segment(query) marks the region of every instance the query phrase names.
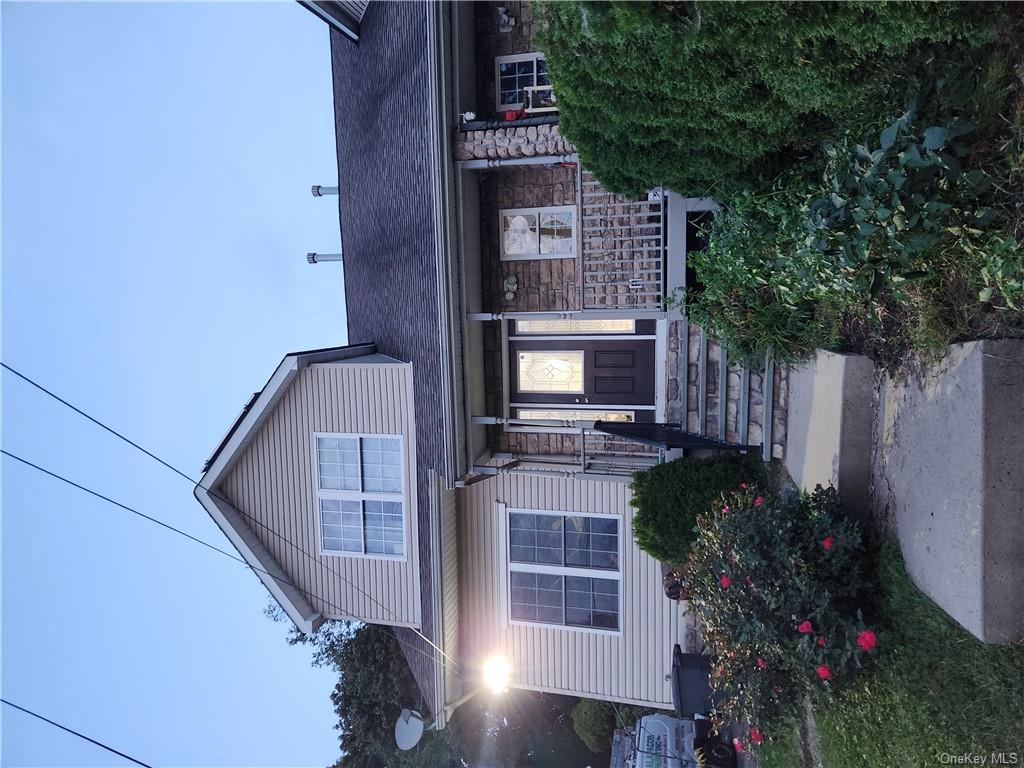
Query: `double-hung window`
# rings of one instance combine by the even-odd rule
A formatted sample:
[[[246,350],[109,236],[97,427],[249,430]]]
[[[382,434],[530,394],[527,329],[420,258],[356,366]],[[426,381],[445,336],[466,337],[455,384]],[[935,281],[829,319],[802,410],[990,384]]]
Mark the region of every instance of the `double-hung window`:
[[[575,205],[532,208],[504,209],[500,211],[501,260],[571,258],[576,250]]]
[[[510,619],[520,621],[609,630],[620,630],[620,581],[619,518],[611,516],[590,516],[520,510],[511,510],[508,515]]]
[[[318,434],[316,438],[318,507],[320,521],[321,551],[325,554],[390,557],[405,557],[405,543],[403,506],[404,496],[401,437],[388,435]]]
[[[523,107],[527,99],[527,88],[550,85],[546,62],[542,54],[535,52],[500,56],[495,58],[495,90],[497,111],[516,110]]]

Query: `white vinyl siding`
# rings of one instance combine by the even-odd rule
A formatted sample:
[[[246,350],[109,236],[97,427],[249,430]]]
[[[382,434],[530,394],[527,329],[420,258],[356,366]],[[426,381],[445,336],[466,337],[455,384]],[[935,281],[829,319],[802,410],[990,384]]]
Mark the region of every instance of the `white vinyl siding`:
[[[252,519],[252,530],[318,612],[327,618],[354,619],[387,625],[421,626],[421,611],[418,548],[410,543],[418,538],[415,485],[403,480],[415,476],[415,429],[412,407],[413,375],[411,364],[374,361],[360,364],[355,361],[312,365],[300,370],[217,489]],[[401,437],[402,496],[401,501],[404,557],[375,555],[342,556],[321,548],[322,524],[316,435],[357,435],[384,438]],[[379,529],[387,527],[382,508]],[[377,492],[372,500],[383,501],[385,495]],[[339,504],[331,511],[342,514]]]
[[[636,547],[631,528],[634,511],[629,504],[629,483],[547,477],[509,472],[459,490],[460,590],[460,658],[464,666],[480,665],[497,653],[509,658],[513,671],[512,687],[672,709],[671,685],[665,678],[670,675],[672,645],[682,640],[682,605],[663,597],[660,563]],[[510,619],[510,566],[507,516],[510,510],[557,510],[568,516],[616,519],[619,533],[619,631],[561,626]],[[580,568],[582,578],[608,578],[608,571]]]

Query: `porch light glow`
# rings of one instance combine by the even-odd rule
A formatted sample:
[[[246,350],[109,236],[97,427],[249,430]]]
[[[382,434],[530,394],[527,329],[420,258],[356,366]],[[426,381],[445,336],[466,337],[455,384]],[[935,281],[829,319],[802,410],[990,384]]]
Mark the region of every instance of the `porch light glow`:
[[[511,675],[511,665],[506,657],[499,655],[491,656],[484,664],[483,669],[483,675],[484,683],[495,695],[503,693],[508,690],[508,685]]]

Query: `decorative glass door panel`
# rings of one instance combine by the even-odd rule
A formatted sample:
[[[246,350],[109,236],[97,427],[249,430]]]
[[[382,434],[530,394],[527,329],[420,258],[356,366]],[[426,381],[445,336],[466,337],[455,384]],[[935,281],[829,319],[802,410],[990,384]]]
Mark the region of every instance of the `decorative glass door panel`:
[[[654,340],[644,339],[573,340],[569,350],[565,340],[546,339],[512,339],[509,344],[510,358],[510,402],[584,406],[609,405],[655,405],[654,370]]]

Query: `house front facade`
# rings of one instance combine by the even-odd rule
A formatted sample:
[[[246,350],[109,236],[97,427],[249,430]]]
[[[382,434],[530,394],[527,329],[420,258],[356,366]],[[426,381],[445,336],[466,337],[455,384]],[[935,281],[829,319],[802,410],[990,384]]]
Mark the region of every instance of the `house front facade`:
[[[440,728],[458,705],[480,689],[484,666],[496,656],[509,661],[511,686],[671,709],[670,649],[687,638],[683,606],[663,597],[661,564],[636,547],[632,532],[630,473],[714,441],[778,456],[784,448],[785,374],[768,361],[759,369],[741,368],[665,299],[686,281],[686,250],[701,247],[700,227],[714,211],[714,202],[657,190],[634,200],[609,193],[588,173],[558,129],[556,100],[542,54],[534,49],[530,3],[368,3],[347,31],[331,28],[338,156],[338,198],[350,346],[288,355],[212,456],[196,494],[302,631],[311,631],[326,619],[351,618],[393,626],[424,697],[408,705],[430,712]]]

